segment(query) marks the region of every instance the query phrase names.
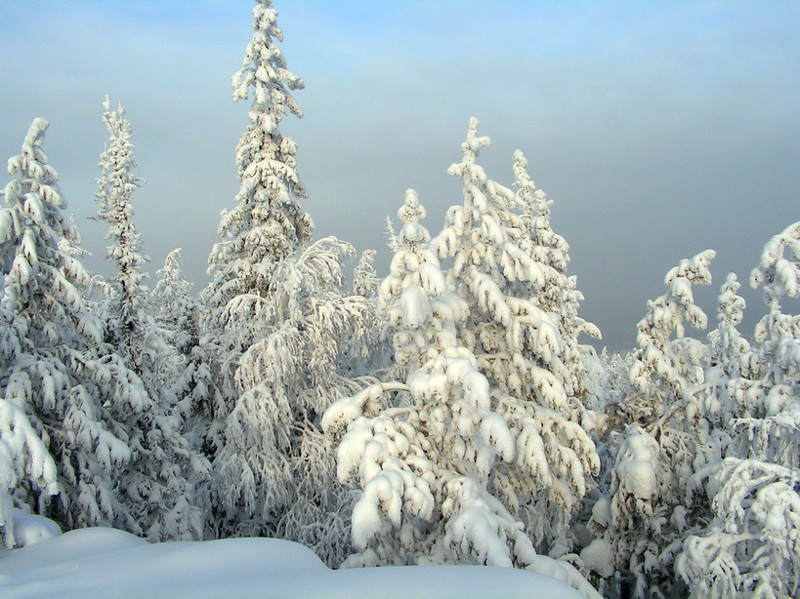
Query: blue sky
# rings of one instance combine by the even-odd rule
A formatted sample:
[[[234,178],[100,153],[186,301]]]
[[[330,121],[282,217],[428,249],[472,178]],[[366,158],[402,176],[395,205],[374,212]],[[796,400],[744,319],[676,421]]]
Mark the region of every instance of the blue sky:
[[[708,248],[717,250],[714,286],[699,293],[713,323],[714,296],[730,270],[745,283],[766,239],[800,218],[800,110],[800,3],[771,1],[569,2],[521,1],[370,1],[276,0],[289,69],[305,79],[306,89],[295,94],[305,113],[304,119],[285,121],[282,130],[299,143],[299,172],[310,194],[305,206],[317,223],[317,236],[336,235],[363,249],[377,247],[386,266],[385,217],[394,215],[408,186],[416,189],[428,211],[427,227],[436,233],[448,206],[461,201],[459,182],[445,175],[448,165],[458,159],[469,116],[477,116],[492,142],[479,159],[493,179],[511,184],[511,154],[519,147],[529,159],[531,175],[553,201],[553,225],[571,243],[572,269],[584,294],[583,315],[600,326],[611,348],[631,347],[648,299],[662,294],[664,273],[680,259]],[[250,2],[243,0],[178,1],[7,0],[0,2],[0,68],[4,83],[0,101],[0,155],[14,156],[30,121],[38,115],[52,122],[45,149],[61,177],[62,189],[94,260],[88,265],[103,273],[104,227],[88,219],[94,212],[94,182],[105,136],[100,116],[104,94],[123,102],[131,121],[140,175],[147,181],[135,196],[137,222],[155,272],[172,247],[184,248],[183,269],[200,287],[221,210],[232,206],[237,187],[232,153],[246,123],[247,105],[231,103],[230,83],[251,34]],[[742,329],[747,334],[762,311],[759,293],[748,292],[749,317]]]

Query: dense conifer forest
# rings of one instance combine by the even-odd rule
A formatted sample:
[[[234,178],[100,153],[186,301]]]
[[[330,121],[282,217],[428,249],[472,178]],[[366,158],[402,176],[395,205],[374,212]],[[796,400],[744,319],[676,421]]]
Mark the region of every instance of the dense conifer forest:
[[[148,285],[134,214],[139,179],[133,154],[133,128],[122,107],[106,99],[101,117],[109,136],[98,162],[97,218],[108,225],[108,260],[115,274],[106,280],[85,270],[79,233],[67,213],[55,168],[45,156],[47,120],[35,119],[8,163],[0,213],[0,537],[7,552],[24,545],[14,529],[21,513],[34,513],[54,520],[64,531],[88,527],[117,527],[153,542],[263,536],[291,540],[309,547],[330,567],[461,564],[514,567],[556,576],[590,597],[796,597],[800,584],[800,316],[781,307],[800,295],[800,221],[776,232],[744,272],[747,283],[762,290],[765,305],[745,307],[736,273],[712,276],[713,249],[685,258],[665,274],[663,294],[642,307],[636,347],[628,353],[597,352],[589,342],[602,332],[580,316],[580,281],[569,274],[569,244],[551,226],[552,201],[535,183],[523,152],[508,157],[513,180],[500,182],[482,168],[479,154],[491,141],[469,119],[459,161],[448,168],[464,192],[440,223],[426,221],[425,200],[410,188],[399,201],[386,238],[393,255],[388,272],[375,272],[373,250],[356,257],[352,244],[334,237],[315,239],[293,141],[281,133],[282,120],[303,115],[294,95],[304,83],[290,71],[278,45],[282,38],[272,0],[256,0],[252,36],[233,82],[233,100],[250,103],[247,127],[235,151],[240,190],[219,222],[219,239],[209,253],[207,287],[196,291],[181,273],[179,249],[169,254],[153,285]],[[694,301],[695,285],[719,285],[717,314],[708,316]],[[745,309],[764,313],[754,331],[738,330]]]

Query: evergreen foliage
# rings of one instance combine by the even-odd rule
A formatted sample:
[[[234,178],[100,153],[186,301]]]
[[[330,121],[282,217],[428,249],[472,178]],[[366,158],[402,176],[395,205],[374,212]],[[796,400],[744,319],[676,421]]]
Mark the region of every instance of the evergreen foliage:
[[[128,433],[109,408],[112,401],[136,410],[144,394],[136,377],[125,368],[119,357],[104,344],[104,326],[95,316],[89,296],[90,277],[77,258],[79,238],[74,226],[61,214],[66,206],[58,186],[58,176],[41,148],[48,124],[44,119],[34,119],[23,142],[21,154],[8,160],[10,180],[4,191],[5,206],[0,213],[0,253],[4,274],[2,310],[7,323],[2,378],[2,397],[25,413],[30,423],[48,449],[57,467],[57,480],[45,484],[40,475],[33,479],[34,484],[21,484],[13,493],[15,502],[29,506],[59,522],[65,529],[96,525],[113,525],[125,529],[142,530],[134,513],[117,491],[117,483],[132,457]],[[56,481],[61,492],[55,501],[49,501]],[[13,419],[20,421],[17,410],[11,409]]]
[[[740,321],[743,302],[735,293],[739,286],[730,274],[720,297],[720,325],[711,340],[718,361],[717,378],[708,396],[706,411],[723,446],[724,460],[696,472],[692,476],[695,486],[703,489],[711,501],[712,513],[707,525],[687,539],[676,563],[676,570],[697,597],[729,596],[752,597],[796,596],[800,587],[800,568],[797,563],[800,517],[800,363],[800,340],[797,315],[782,313],[781,300],[799,296],[798,271],[800,267],[800,223],[795,223],[773,238],[765,245],[759,265],[751,273],[751,285],[764,285],[764,297],[769,311],[758,324],[752,346],[742,339],[735,327]]]
[[[352,246],[331,236],[313,241],[313,221],[300,205],[306,194],[297,172],[296,144],[279,131],[283,117],[303,115],[292,95],[304,82],[289,71],[278,44],[282,38],[272,0],[255,0],[252,38],[232,82],[234,100],[252,100],[245,132],[235,150],[239,187],[235,207],[221,216],[218,242],[210,251],[207,286],[196,299],[179,266],[180,249],[168,254],[152,294],[147,287],[142,242],[133,220],[133,194],[143,182],[135,175],[130,122],[105,98],[103,120],[110,136],[100,159],[97,217],[107,223],[114,279],[93,278],[83,266],[79,234],[66,216],[57,174],[42,149],[48,121],[34,119],[18,155],[10,158],[0,218],[0,548],[11,550],[21,544],[14,521],[31,511],[55,520],[63,529],[111,525],[155,541],[244,536],[274,536],[302,542],[333,567],[476,563],[530,569],[567,581],[589,597],[789,597],[800,592],[800,317],[791,310],[800,294],[800,222],[769,239],[749,283],[762,287],[767,310],[751,337],[739,330],[746,306],[735,273],[729,273],[718,295],[716,327],[703,339],[686,330],[707,328],[707,317],[694,298],[694,285],[711,283],[712,249],[682,261],[665,275],[666,292],[648,304],[633,353],[598,356],[582,337],[600,338],[599,329],[579,316],[582,295],[569,271],[569,244],[551,228],[551,199],[531,180],[525,155],[515,151],[509,188],[489,178],[477,159],[489,142],[470,119],[461,159],[447,171],[461,180],[462,198],[448,210],[441,231],[431,237],[417,192],[406,191],[398,231],[389,223],[390,272],[378,274],[373,249],[363,252],[345,292],[344,263],[355,254]]]
[[[706,315],[694,301],[692,285],[711,283],[710,263],[716,254],[709,249],[671,269],[665,277],[666,293],[648,304],[647,315],[637,324],[639,348],[634,354],[629,376],[634,388],[622,406],[624,413],[616,439],[609,495],[598,501],[593,510],[592,527],[604,531],[604,541],[613,553],[612,563],[615,570],[628,573],[634,597],[669,596],[674,578],[671,567],[686,529],[705,515],[703,504],[693,506],[687,499],[691,494],[688,478],[693,469],[719,458],[719,450],[713,442],[708,443],[707,432],[696,420],[699,411],[697,390],[704,382],[704,369],[708,364],[708,350],[700,341],[685,336],[684,321],[701,330],[707,323]]]
[[[302,88],[302,80],[290,73],[275,42],[283,39],[270,0],[261,0],[253,10],[254,35],[246,50],[242,68],[233,78],[234,100],[253,98],[247,129],[236,150],[240,184],[236,208],[222,216],[219,231],[223,240],[214,247],[209,262],[210,284],[203,295],[206,309],[201,347],[207,347],[222,400],[211,428],[214,453],[211,495],[216,536],[253,535],[277,536],[307,543],[332,565],[341,561],[347,552],[348,505],[351,496],[335,481],[333,457],[318,427],[321,414],[334,398],[355,388],[347,376],[352,357],[360,353],[366,334],[367,300],[361,296],[346,297],[342,291],[342,261],[354,253],[351,246],[330,236],[310,244],[313,223],[297,202],[305,195],[296,171],[295,143],[281,135],[278,126],[285,114],[302,115],[290,92]]]
[[[106,254],[115,263],[116,271],[107,310],[107,341],[131,373],[127,376],[141,385],[138,404],[134,410],[115,402],[109,407],[128,435],[128,443],[132,450],[131,462],[122,475],[120,484],[143,533],[151,540],[187,540],[204,536],[201,511],[195,504],[192,479],[208,476],[209,463],[191,448],[183,435],[183,422],[171,384],[176,365],[175,350],[168,345],[160,328],[156,326],[150,293],[144,282],[143,266],[146,260],[141,253],[141,241],[133,221],[132,195],[141,183],[133,173],[135,165],[132,154],[131,127],[121,106],[113,111],[106,97],[103,118],[110,138],[100,159],[101,176],[98,180],[98,217],[109,224],[108,237],[114,242]]]
[[[449,209],[442,232],[431,242],[440,258],[453,258],[453,267],[447,277],[468,303],[467,321],[460,331],[461,342],[475,354],[479,369],[489,380],[493,407],[507,423],[515,440],[516,460],[493,469],[491,488],[521,520],[538,548],[559,557],[573,549],[567,533],[570,521],[599,468],[599,460],[590,434],[598,419],[584,407],[586,375],[578,339],[581,332],[600,333],[578,316],[575,280],[567,277],[568,244],[549,227],[549,201],[528,176],[525,157],[518,151],[514,154],[515,193],[489,178],[476,162],[480,148],[489,145],[489,138],[477,136],[478,121],[471,119],[461,162],[451,166],[448,173],[462,179],[464,204]]]
[[[156,322],[169,346],[173,351],[167,368],[178,375],[168,381],[170,393],[174,395],[177,414],[184,419],[184,434],[193,448],[207,457],[214,454],[207,442],[213,433],[208,428],[213,421],[213,414],[221,412],[221,397],[214,381],[205,348],[200,345],[201,330],[200,323],[201,308],[196,298],[191,295],[192,284],[185,279],[179,263],[181,249],[175,249],[166,256],[164,267],[156,274],[160,277],[153,291],[154,304],[159,306]],[[207,498],[199,503],[208,506]],[[205,483],[202,488],[207,489]]]
[[[391,241],[395,253],[389,275],[381,285],[379,302],[394,330],[395,373],[402,380],[375,383],[354,396],[339,399],[327,412],[323,421],[327,433],[342,436],[338,449],[339,477],[345,481],[357,476],[363,491],[353,511],[353,538],[357,551],[349,564],[412,563],[479,563],[526,567],[554,572],[580,586],[586,584],[567,561],[557,562],[536,553],[529,534],[549,535],[551,548],[556,534],[564,534],[572,511],[585,492],[587,479],[600,466],[591,438],[573,418],[584,411],[577,397],[570,401],[557,377],[540,365],[561,364],[558,324],[523,295],[538,292],[544,284],[544,269],[518,246],[526,223],[516,210],[516,194],[489,179],[474,162],[477,149],[489,142],[476,136],[477,120],[471,120],[463,161],[450,171],[464,178],[464,205],[450,208],[444,230],[433,240],[420,222],[426,213],[411,189],[398,213],[404,225]],[[452,269],[443,270],[439,258],[453,259]],[[561,547],[553,552],[562,556],[570,547]]]

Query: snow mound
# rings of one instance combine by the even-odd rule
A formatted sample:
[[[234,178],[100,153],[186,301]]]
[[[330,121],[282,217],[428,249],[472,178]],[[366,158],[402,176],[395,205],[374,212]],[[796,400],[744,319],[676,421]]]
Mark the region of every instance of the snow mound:
[[[492,597],[535,599],[540,598],[579,599],[582,595],[564,583],[528,571],[480,566],[419,566],[374,568],[330,571],[309,548],[283,540],[253,538],[212,541],[150,544],[130,534],[112,529],[95,528],[72,531],[25,548],[0,552],[0,594],[6,599],[29,599],[51,597],[63,599],[139,599],[143,597],[167,597],[171,599],[230,599],[260,597],[275,599],[319,598],[336,599],[424,597],[434,599],[484,599]]]
[[[41,516],[29,514],[15,508],[12,511],[13,525],[16,547],[22,547],[31,546],[41,541],[61,535],[62,532],[58,524],[47,518]]]

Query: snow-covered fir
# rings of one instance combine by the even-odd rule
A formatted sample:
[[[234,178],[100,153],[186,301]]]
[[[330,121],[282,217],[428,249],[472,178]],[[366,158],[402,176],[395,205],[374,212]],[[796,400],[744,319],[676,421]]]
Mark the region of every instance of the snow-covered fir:
[[[19,155],[9,159],[9,182],[3,191],[5,206],[0,213],[0,253],[4,274],[2,305],[6,332],[4,348],[6,359],[1,377],[3,398],[17,407],[3,412],[7,417],[18,422],[12,429],[7,418],[3,430],[4,443],[18,450],[27,445],[35,478],[19,481],[10,494],[17,505],[51,517],[67,529],[92,525],[107,525],[144,532],[133,506],[117,485],[134,456],[130,433],[118,418],[118,413],[140,407],[146,395],[137,376],[126,367],[121,357],[106,343],[103,323],[95,315],[96,308],[91,299],[91,278],[79,261],[78,233],[62,211],[66,206],[58,186],[58,177],[42,149],[48,122],[37,118],[30,126]],[[17,410],[23,410],[56,464],[57,480],[30,437]],[[27,438],[25,446],[19,440],[20,434]]]
[[[800,433],[800,340],[797,314],[783,314],[781,301],[799,296],[798,275],[800,268],[800,223],[794,223],[765,244],[759,265],[751,272],[751,285],[764,287],[764,297],[769,311],[757,325],[752,345],[742,339],[737,329],[744,303],[736,294],[738,283],[730,274],[720,296],[720,325],[711,340],[717,356],[717,380],[708,395],[707,419],[716,424],[724,459],[694,473],[692,479],[694,486],[705,491],[712,505],[708,524],[688,538],[676,562],[676,571],[697,597],[727,596],[772,597],[797,596],[800,589],[800,565],[797,560],[800,549]]]
[[[214,536],[252,535],[278,536],[306,543],[331,564],[338,564],[347,554],[350,493],[335,480],[333,454],[319,428],[319,418],[333,399],[356,388],[348,365],[365,347],[368,302],[363,295],[347,296],[343,289],[342,262],[354,253],[350,245],[330,236],[312,243],[313,222],[298,203],[305,195],[297,173],[294,142],[281,134],[278,125],[287,114],[302,115],[290,92],[302,88],[302,80],[288,71],[277,43],[283,38],[270,0],[258,1],[253,11],[253,36],[247,47],[242,68],[233,78],[234,100],[252,99],[248,126],[238,145],[236,156],[240,184],[236,207],[222,216],[219,230],[222,240],[213,248],[209,261],[210,283],[202,295],[204,313],[201,346],[206,349],[222,402],[212,402],[214,423],[209,426],[213,465],[210,514]]]
[[[339,476],[344,482],[356,477],[363,490],[353,513],[353,541],[358,552],[348,560],[347,565],[376,565],[384,563],[478,563],[524,567],[557,575],[587,592],[592,592],[568,558],[560,562],[536,553],[534,543],[545,543],[558,558],[569,552],[571,541],[555,542],[565,536],[570,516],[585,492],[588,476],[600,467],[593,442],[579,422],[583,409],[577,397],[570,402],[558,377],[538,364],[559,363],[559,328],[551,316],[514,292],[539,291],[544,282],[543,268],[514,242],[522,237],[523,218],[515,211],[516,194],[490,180],[474,162],[477,149],[489,141],[476,136],[477,122],[473,118],[464,147],[464,162],[451,167],[451,173],[464,176],[464,204],[450,208],[444,230],[434,239],[420,222],[426,213],[413,189],[408,191],[398,215],[403,226],[391,241],[395,251],[390,273],[380,287],[380,303],[394,332],[396,380],[379,381],[353,396],[338,400],[326,413],[323,422],[326,432],[342,437],[338,450]],[[453,259],[453,267],[443,270],[440,258]]]
[[[157,272],[158,280],[153,291],[153,300],[158,309],[155,320],[168,345],[172,348],[170,365],[172,376],[165,382],[169,393],[174,396],[176,412],[183,420],[184,433],[191,447],[205,456],[211,455],[212,449],[207,445],[210,434],[209,428],[214,412],[220,410],[221,395],[214,381],[207,352],[200,344],[201,329],[200,324],[201,311],[200,304],[191,291],[192,284],[185,279],[179,263],[181,249],[175,249],[167,255],[163,268]],[[197,491],[202,497],[197,498],[198,505],[208,506],[208,501],[204,496],[209,490],[208,480],[202,482]]]
[[[598,330],[578,317],[579,294],[574,278],[567,277],[568,244],[550,228],[549,209],[551,203],[542,190],[538,190],[526,171],[527,163],[521,152],[514,153],[515,192],[488,178],[476,161],[480,148],[489,145],[489,138],[477,136],[478,120],[470,119],[462,162],[450,166],[449,173],[462,179],[464,203],[449,208],[443,229],[431,243],[440,258],[452,260],[448,281],[464,298],[468,307],[465,325],[458,330],[461,342],[475,354],[479,369],[489,382],[492,407],[507,423],[515,441],[515,459],[492,469],[490,488],[521,519],[538,548],[557,557],[572,552],[573,544],[568,533],[570,521],[600,466],[591,435],[601,419],[584,406],[588,396],[582,351],[592,352],[578,343],[581,332],[599,336]]]
[[[711,283],[710,264],[716,254],[709,250],[682,261],[665,276],[667,293],[648,303],[647,315],[637,324],[639,349],[634,353],[629,375],[633,387],[621,406],[622,415],[608,440],[614,445],[609,494],[600,498],[593,507],[590,527],[601,532],[604,544],[611,553],[610,562],[614,570],[624,572],[635,597],[668,596],[673,592],[672,563],[686,529],[702,516],[702,507],[688,504],[690,472],[717,456],[714,444],[705,444],[705,432],[697,422],[697,388],[704,383],[704,369],[708,361],[708,351],[703,342],[685,335],[685,322],[698,329],[706,328],[707,317],[695,302],[692,285]],[[609,582],[600,579],[601,588]]]
[[[116,269],[105,313],[107,340],[142,385],[138,406],[133,407],[112,404],[112,411],[128,433],[128,444],[133,449],[132,460],[120,482],[147,537],[152,540],[189,540],[203,537],[203,516],[195,501],[194,481],[206,478],[210,467],[206,459],[192,448],[183,434],[184,417],[177,409],[177,400],[170,383],[178,363],[177,350],[167,343],[164,332],[156,323],[154,306],[149,290],[144,284],[145,274],[143,269],[146,259],[141,253],[141,240],[133,220],[133,194],[142,182],[135,176],[130,124],[121,105],[114,110],[106,97],[103,118],[109,137],[106,147],[100,158],[101,175],[98,180],[98,218],[108,223],[107,238],[113,242],[106,252]]]

